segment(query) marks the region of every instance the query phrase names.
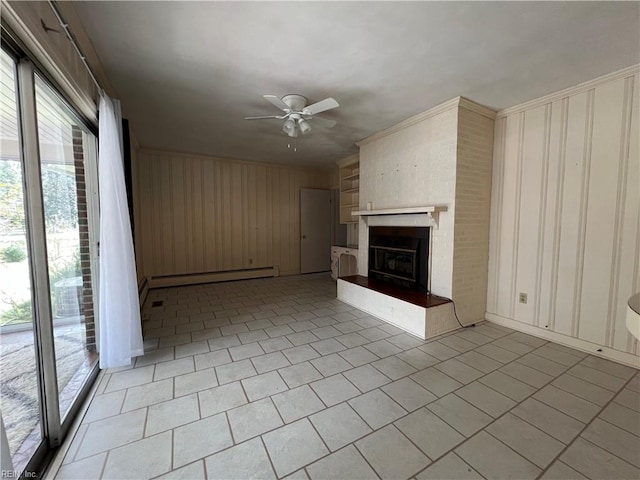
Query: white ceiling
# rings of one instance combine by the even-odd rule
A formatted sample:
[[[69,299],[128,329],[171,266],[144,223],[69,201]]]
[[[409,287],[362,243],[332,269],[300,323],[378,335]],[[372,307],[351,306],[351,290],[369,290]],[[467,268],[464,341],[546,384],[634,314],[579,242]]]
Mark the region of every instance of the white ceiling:
[[[459,95],[499,110],[640,62],[640,2],[223,2],[78,2],[74,3],[113,86],[119,94],[140,144],[146,147],[257,161],[326,166],[358,150],[354,142]],[[339,122],[332,130],[316,127],[306,136],[298,139],[296,153],[286,147],[290,140],[281,132],[282,120],[244,121],[243,116],[277,114],[279,110],[260,97],[264,94],[284,95],[290,93],[304,94],[312,103],[332,95],[342,106],[323,115]]]

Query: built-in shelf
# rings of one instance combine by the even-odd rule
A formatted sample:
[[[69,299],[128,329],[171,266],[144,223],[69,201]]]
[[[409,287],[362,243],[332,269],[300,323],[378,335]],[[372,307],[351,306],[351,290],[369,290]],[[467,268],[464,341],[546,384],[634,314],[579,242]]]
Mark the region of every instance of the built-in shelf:
[[[359,208],[359,180],[360,170],[359,157],[356,155],[338,162],[339,168],[340,211],[340,223],[345,224],[358,222],[358,216],[353,213]]]
[[[359,173],[354,173],[356,174],[353,174],[342,177],[342,180],[352,180],[359,179]]]

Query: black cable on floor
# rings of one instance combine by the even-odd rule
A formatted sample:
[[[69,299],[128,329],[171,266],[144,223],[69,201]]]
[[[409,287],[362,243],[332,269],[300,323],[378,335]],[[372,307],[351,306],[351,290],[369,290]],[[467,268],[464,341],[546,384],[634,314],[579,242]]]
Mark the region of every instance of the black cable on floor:
[[[469,328],[477,326],[474,323],[470,325],[463,325],[460,321],[457,314],[455,302],[452,298],[451,302],[452,300],[454,310],[454,314],[457,321],[462,328]]]

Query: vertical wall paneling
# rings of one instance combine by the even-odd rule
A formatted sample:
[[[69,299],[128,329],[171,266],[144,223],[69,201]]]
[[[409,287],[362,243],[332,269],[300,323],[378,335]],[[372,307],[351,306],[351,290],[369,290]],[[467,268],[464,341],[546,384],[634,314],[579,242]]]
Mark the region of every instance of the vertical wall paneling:
[[[299,218],[300,220],[300,208],[299,195],[301,183],[300,178],[297,174],[293,178],[294,188],[289,190],[289,200],[291,207],[291,216],[289,238],[295,238],[300,239],[301,236]],[[300,271],[300,240],[291,243],[292,253],[291,257],[294,259],[294,263],[293,267],[296,271]],[[307,184],[307,180],[305,179],[304,183]]]
[[[502,211],[501,213],[502,201],[504,166],[502,159],[504,158],[505,125],[506,121],[503,118],[495,120],[494,141],[494,155],[492,175],[492,180],[491,205],[495,207],[496,214],[492,214],[490,220],[490,253],[488,269],[488,276],[489,278],[488,287],[487,311],[496,311],[499,297],[499,284],[500,238]]]
[[[515,199],[513,223],[512,246],[513,256],[511,266],[510,306],[509,311],[512,318],[515,314],[515,310],[517,294],[517,285],[519,249],[520,225],[521,210],[523,167],[524,143],[525,121],[526,121],[525,112],[520,112],[519,119],[517,137],[517,159],[516,172]]]
[[[173,217],[171,228],[173,235],[172,248],[172,252],[174,263],[173,267],[176,273],[186,273],[187,267],[187,227],[186,220],[187,212],[185,198],[185,177],[184,173],[185,167],[185,163],[182,158],[175,157],[171,157],[171,169],[169,181],[172,188],[172,201],[171,205],[172,209]]]
[[[502,201],[499,211],[500,218],[499,223],[501,227],[498,235],[500,248],[498,255],[498,283],[497,288],[500,293],[496,306],[496,313],[513,319],[511,312],[513,285],[512,287],[514,256],[514,241],[516,210],[518,167],[518,148],[521,118],[520,114],[504,118],[505,123],[504,158],[511,160],[502,162],[503,175],[502,194]]]
[[[139,247],[137,253],[137,260],[142,262],[139,269],[142,275],[147,271],[153,268],[152,263],[154,259],[151,253],[156,250],[155,239],[153,238],[149,239],[148,232],[152,231],[153,219],[148,213],[153,211],[152,204],[153,197],[152,186],[153,182],[146,163],[141,163],[139,160],[136,162],[139,174],[137,186],[139,190],[136,198],[139,203],[138,224],[139,226],[137,243]],[[143,235],[146,241],[150,241],[152,245],[146,245],[143,241]],[[142,212],[146,212],[143,216]]]
[[[162,206],[159,213],[161,217],[161,234],[163,237],[163,256],[162,261],[164,269],[175,271],[175,257],[173,251],[174,236],[173,219],[174,214],[173,209],[173,194],[171,182],[171,175],[172,163],[171,158],[166,158],[161,160],[163,164],[159,173],[161,178],[157,190],[167,192],[160,200]]]
[[[249,185],[251,180],[247,165],[243,164],[241,167],[241,180],[242,186],[240,194],[242,219],[241,218],[242,230],[242,249],[243,253],[242,264],[242,268],[249,268],[249,261],[253,254],[252,246],[251,217],[251,210],[253,207],[253,199],[252,190]]]
[[[512,326],[521,323],[524,331],[549,331],[553,338],[566,338],[569,344],[598,349],[615,358],[637,363],[638,343],[628,332],[625,325],[626,303],[629,297],[640,289],[640,130],[639,68],[634,67],[559,93],[498,113],[494,161],[488,301],[487,316]],[[528,292],[528,303],[512,306],[519,292]]]
[[[216,271],[215,256],[213,255],[214,247],[218,241],[218,236],[214,225],[216,224],[218,217],[217,211],[219,206],[216,196],[219,193],[212,188],[215,183],[215,165],[211,162],[202,161],[202,200],[203,206],[202,211],[203,233],[203,265],[204,271]]]
[[[621,198],[620,234],[618,242],[618,256],[620,260],[617,273],[616,302],[615,316],[610,333],[614,348],[637,354],[637,340],[626,330],[625,321],[626,302],[631,295],[640,290],[640,274],[639,270],[640,254],[640,187],[640,121],[640,79],[638,75],[627,79],[625,102],[628,114],[624,116],[628,126],[627,139],[626,151],[621,152],[626,163],[622,173],[622,186],[624,194]]]
[[[568,110],[568,98],[563,99],[552,103],[552,114],[550,138],[548,193],[554,196],[549,199],[545,215],[545,219],[551,228],[545,230],[547,234],[547,239],[544,245],[542,254],[543,262],[543,269],[541,275],[543,281],[540,297],[540,309],[543,315],[546,313],[544,328],[554,331],[556,314],[558,275],[558,270],[560,249],[563,189],[564,185]],[[547,305],[546,309],[542,309],[542,305]],[[553,216],[549,215],[553,208]]]
[[[585,124],[587,120],[587,93],[583,93],[570,98],[567,118],[566,149],[565,170],[562,202],[563,206],[560,227],[560,237],[556,311],[555,316],[555,331],[568,335],[572,335],[572,324],[574,308],[573,300],[578,270],[577,262],[579,239],[579,216],[581,201],[581,188],[584,166],[584,144]]]
[[[204,265],[204,240],[205,210],[203,202],[204,192],[204,187],[203,164],[202,159],[195,159],[193,162],[193,176],[194,182],[193,189],[196,194],[193,201],[192,210],[194,229],[192,237],[193,241],[193,253],[191,270],[195,270],[198,265]]]
[[[537,253],[536,257],[538,265],[536,271],[534,306],[534,324],[540,327],[540,312],[541,304],[540,300],[542,288],[542,279],[544,243],[547,230],[547,226],[545,220],[545,216],[548,206],[548,192],[550,155],[551,141],[551,124],[552,104],[547,104],[544,108],[544,123],[543,158],[541,175],[542,191],[538,215],[538,224],[539,228],[537,242]]]
[[[185,228],[184,232],[185,252],[185,258],[184,262],[185,268],[188,272],[192,268],[194,252],[193,245],[195,239],[194,230],[194,223],[193,219],[194,213],[193,204],[199,193],[193,189],[194,180],[192,167],[195,160],[187,160],[182,162],[183,174],[183,188],[182,195],[184,203],[184,208]]]
[[[519,154],[520,158],[519,163],[518,191],[516,209],[516,221],[514,237],[514,249],[516,256],[514,272],[515,290],[512,294],[512,301],[515,306],[513,310],[516,317],[527,323],[533,324],[535,316],[535,305],[537,301],[537,278],[539,259],[539,240],[542,229],[540,222],[541,201],[543,197],[539,193],[543,186],[543,169],[545,161],[545,153],[546,107],[542,106],[522,114],[524,118],[521,124],[521,132]],[[520,303],[518,298],[520,291],[527,295],[527,303]]]
[[[243,238],[242,219],[248,212],[244,209],[241,201],[243,193],[242,188],[242,164],[235,163],[231,163],[231,193],[232,197],[230,203],[232,208],[230,222],[232,229],[231,233],[232,261],[230,267],[231,270],[242,269],[244,264],[243,259],[244,255],[243,246],[243,242],[237,240]],[[238,199],[238,192],[242,196]]]
[[[606,331],[605,344],[609,347],[613,346],[616,328],[616,323],[619,295],[620,279],[623,214],[622,206],[624,205],[627,194],[627,187],[626,180],[629,168],[629,145],[630,135],[633,77],[624,79],[621,113],[622,113],[619,146],[619,167],[617,173],[614,224],[613,249],[611,265],[610,284]]]
[[[284,185],[289,185],[289,171],[285,169],[280,169],[280,181],[281,187],[279,191],[281,208],[280,213],[280,221],[279,225],[280,229],[277,243],[280,248],[280,263],[282,271],[288,271],[292,270],[291,260],[288,254],[290,247],[290,232],[291,228],[290,223],[290,202],[288,189],[284,188]]]
[[[216,227],[221,229],[223,233],[223,238],[222,247],[218,254],[221,264],[222,270],[231,270],[233,267],[233,255],[232,248],[234,228],[231,220],[237,223],[241,220],[233,215],[232,208],[233,199],[232,194],[234,191],[231,184],[231,169],[229,163],[223,163],[222,165],[220,178],[218,180],[218,188],[222,188],[221,220]],[[239,201],[239,191],[235,190],[237,196],[236,201]],[[221,228],[224,224],[228,228]]]
[[[278,266],[282,274],[299,274],[299,234],[299,188],[304,187],[328,188],[330,181],[330,170],[272,165],[166,152],[142,150],[139,155],[138,206],[141,220],[141,268],[146,276],[156,276],[212,272]]]
[[[619,178],[621,168],[625,162],[621,154],[621,143],[626,125],[624,125],[624,103],[625,83],[623,79],[599,87],[593,91],[592,123],[590,161],[586,192],[582,278],[580,293],[580,308],[576,314],[582,319],[578,333],[579,338],[594,342],[603,341],[606,345],[610,310],[610,297],[612,288],[615,283],[612,276],[612,268],[615,262],[616,238],[616,217],[618,216]],[[603,297],[598,303],[592,300],[599,296]]]
[[[214,204],[216,217],[211,226],[215,232],[215,242],[209,253],[214,268],[207,271],[217,271],[224,270],[224,262],[227,257],[224,250],[225,229],[219,227],[225,222],[223,216],[224,206],[223,201],[222,174],[222,164],[216,161],[213,166],[214,174],[212,188],[215,192],[215,202]]]
[[[571,332],[572,336],[579,337],[581,314],[581,295],[584,279],[585,247],[588,207],[589,198],[588,191],[591,175],[591,162],[594,104],[594,99],[595,93],[592,88],[587,94],[586,118],[584,129],[583,165],[580,192],[580,204],[578,222],[578,243],[576,263],[577,267],[573,296]]]

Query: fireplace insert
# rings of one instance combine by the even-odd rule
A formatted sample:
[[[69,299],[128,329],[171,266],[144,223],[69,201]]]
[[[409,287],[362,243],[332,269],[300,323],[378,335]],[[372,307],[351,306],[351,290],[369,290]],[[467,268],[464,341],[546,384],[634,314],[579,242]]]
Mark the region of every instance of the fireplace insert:
[[[429,241],[429,227],[369,227],[369,277],[383,281],[393,283],[402,287],[428,294],[428,263]]]

